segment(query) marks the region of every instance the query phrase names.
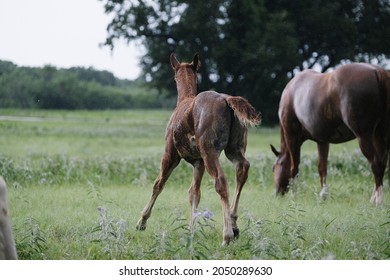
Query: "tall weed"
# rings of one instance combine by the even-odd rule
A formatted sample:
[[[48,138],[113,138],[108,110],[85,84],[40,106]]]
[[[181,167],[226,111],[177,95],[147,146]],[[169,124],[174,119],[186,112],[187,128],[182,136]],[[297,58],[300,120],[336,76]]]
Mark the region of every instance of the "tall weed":
[[[18,258],[23,259],[46,259],[47,257],[45,253],[47,249],[47,239],[46,234],[41,228],[37,220],[31,217],[29,217],[25,222],[21,228],[16,228],[16,233],[19,238],[16,239],[16,247],[18,255]]]

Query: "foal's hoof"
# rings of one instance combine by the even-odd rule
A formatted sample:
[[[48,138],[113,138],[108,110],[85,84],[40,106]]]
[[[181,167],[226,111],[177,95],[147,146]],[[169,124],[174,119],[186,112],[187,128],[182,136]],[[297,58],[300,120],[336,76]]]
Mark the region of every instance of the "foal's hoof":
[[[223,242],[222,241],[222,246],[224,246],[228,245],[233,241],[239,237],[239,229],[240,228],[236,227],[234,228],[233,229],[233,235],[225,236]]]
[[[235,238],[235,234],[233,229],[233,232],[229,234],[225,235],[224,235],[223,239],[222,246],[226,246],[230,244],[230,242],[232,242]]]
[[[136,226],[136,230],[143,231],[146,229],[146,223],[142,221],[139,221]]]
[[[233,231],[234,239],[237,239],[239,236],[239,228],[237,227],[232,229],[234,230]]]
[[[146,229],[146,226],[142,225],[139,226],[138,224],[136,227],[136,230],[143,231]]]
[[[230,242],[234,239],[230,238],[225,238],[222,243],[222,246],[226,246],[230,244]]]

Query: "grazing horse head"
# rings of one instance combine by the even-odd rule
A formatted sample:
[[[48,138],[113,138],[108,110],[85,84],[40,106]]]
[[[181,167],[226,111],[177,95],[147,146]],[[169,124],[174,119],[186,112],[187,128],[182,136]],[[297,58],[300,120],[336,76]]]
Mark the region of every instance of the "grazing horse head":
[[[166,142],[165,151],[161,160],[159,174],[154,182],[152,194],[148,202],[142,212],[141,217],[137,224],[137,229],[144,230],[155,202],[172,172],[182,159],[193,165],[193,180],[188,192],[191,211],[190,225],[192,230],[197,213],[197,208],[200,201],[200,185],[205,170],[214,180],[215,189],[221,200],[224,224],[223,229],[223,244],[227,244],[239,235],[239,230],[237,225],[238,211],[238,203],[242,188],[247,179],[250,165],[245,156],[247,141],[247,125],[252,124],[256,125],[260,123],[260,115],[246,99],[238,96],[231,96],[213,91],[208,91],[197,93],[197,71],[200,65],[199,56],[195,55],[191,63],[180,63],[172,53],[170,59],[171,65],[174,70],[178,96],[176,106],[167,125],[165,138]],[[236,189],[232,205],[230,207],[227,180],[218,158],[223,150],[226,156],[236,166]]]
[[[290,160],[286,153],[284,152],[282,153],[276,149],[273,145],[271,145],[271,149],[272,151],[276,157],[273,167],[274,178],[275,184],[275,192],[278,194],[284,194],[289,191],[288,190],[290,179],[292,177],[290,173]]]
[[[274,168],[276,193],[284,194],[288,189],[289,183],[297,176],[299,169],[301,144],[307,140],[314,140],[317,144],[319,158],[318,169],[320,177],[321,188],[320,197],[325,198],[327,191],[326,183],[327,167],[327,161],[330,143],[342,143],[357,138],[361,151],[370,164],[375,178],[375,185],[372,200],[376,205],[383,204],[383,177],[389,155],[390,139],[390,74],[383,69],[372,65],[361,63],[353,63],[340,67],[332,72],[324,74],[311,70],[304,71],[296,75],[287,85],[283,91],[280,102],[278,112],[281,130],[281,148],[280,152],[271,146],[272,151],[277,156]]]

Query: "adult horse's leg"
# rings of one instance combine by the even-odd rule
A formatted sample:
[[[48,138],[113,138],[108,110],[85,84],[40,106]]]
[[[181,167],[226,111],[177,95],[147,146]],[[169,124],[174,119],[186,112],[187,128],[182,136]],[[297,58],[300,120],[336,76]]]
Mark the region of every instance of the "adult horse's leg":
[[[198,160],[193,163],[194,170],[192,182],[188,192],[189,194],[189,200],[191,208],[191,214],[190,225],[192,229],[192,227],[194,223],[195,216],[200,200],[201,193],[200,190],[201,181],[204,173],[205,168],[204,165],[203,160]]]
[[[223,241],[222,245],[228,245],[234,236],[232,227],[232,223],[230,213],[229,197],[227,180],[225,175],[220,165],[219,160],[219,153],[215,151],[206,151],[202,153],[202,157],[204,161],[207,172],[213,177],[216,191],[219,195],[221,200],[223,216],[224,223],[223,230]]]
[[[289,126],[284,133],[288,152],[290,157],[290,183],[289,187],[294,187],[294,181],[299,173],[299,169],[301,150],[301,146],[303,142],[301,134],[301,126],[297,120]],[[293,193],[297,189],[293,188]]]
[[[373,167],[372,167],[375,179],[376,185],[374,189],[372,194],[371,201],[376,204],[376,206],[382,205],[384,201],[384,193],[383,180],[387,162],[388,154],[387,143],[386,145],[385,137],[379,132],[383,129],[377,129],[374,135],[374,141],[373,141],[375,152],[373,164]]]
[[[175,167],[179,164],[180,158],[177,152],[174,148],[170,141],[166,143],[166,149],[161,161],[160,168],[160,172],[154,183],[153,188],[152,194],[148,202],[142,212],[141,217],[137,223],[136,230],[146,230],[146,223],[151,214],[152,209],[156,200],[158,196],[162,191],[165,184]]]
[[[373,139],[366,137],[358,137],[358,142],[362,152],[370,163],[371,167],[375,180],[375,185],[373,193],[371,198],[371,202],[375,203],[376,206],[382,205],[384,197],[383,188],[383,179],[386,166],[387,151],[384,139],[378,135],[374,135]]]
[[[320,177],[321,189],[320,194],[320,198],[325,200],[328,193],[328,188],[326,184],[327,168],[327,164],[329,149],[329,143],[317,143],[318,152],[319,158],[318,166],[318,170]]]

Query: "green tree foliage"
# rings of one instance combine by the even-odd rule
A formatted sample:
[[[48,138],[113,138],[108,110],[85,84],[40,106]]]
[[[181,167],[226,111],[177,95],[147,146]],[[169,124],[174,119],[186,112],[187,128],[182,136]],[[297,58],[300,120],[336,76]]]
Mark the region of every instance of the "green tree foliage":
[[[200,75],[200,90],[213,88],[226,93],[245,96],[262,112],[266,123],[277,123],[277,108],[280,95],[287,81],[298,71],[308,68],[314,68],[323,71],[349,61],[362,61],[382,64],[390,57],[390,2],[386,0],[340,0],[336,1],[318,0],[213,0],[207,1],[171,0],[100,0],[104,4],[105,12],[113,17],[107,28],[108,33],[105,44],[113,48],[117,40],[122,39],[139,41],[144,45],[147,51],[141,63],[146,81],[160,89],[167,89],[174,95],[174,84],[169,63],[169,54],[174,51],[181,60],[189,60],[195,52],[200,54],[203,64]]]
[[[0,60],[0,108],[4,108],[8,107],[15,108],[70,109],[116,109],[139,108],[160,108],[166,105],[169,106],[169,101],[163,96],[159,96],[156,90],[152,90],[143,86],[144,82],[140,81],[121,80],[115,77],[111,72],[105,71],[99,71],[92,68],[85,68],[77,67],[66,69],[58,69],[55,67],[47,65],[42,68],[19,67],[11,62]]]

